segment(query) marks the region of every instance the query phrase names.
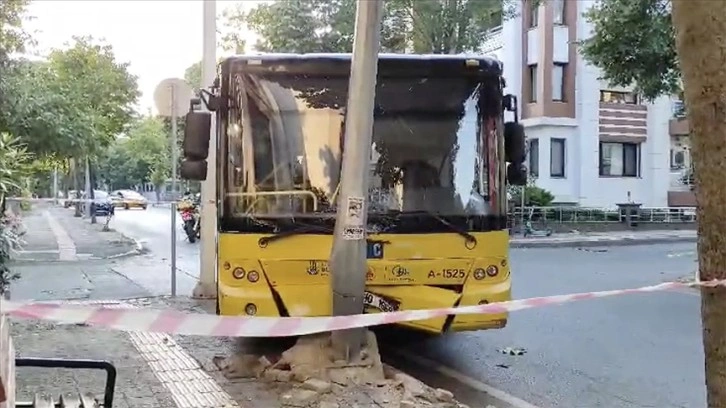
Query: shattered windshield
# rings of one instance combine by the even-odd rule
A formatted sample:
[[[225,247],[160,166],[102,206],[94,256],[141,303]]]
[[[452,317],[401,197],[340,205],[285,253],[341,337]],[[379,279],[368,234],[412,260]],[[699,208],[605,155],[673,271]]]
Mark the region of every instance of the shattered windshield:
[[[340,173],[344,139],[348,78],[236,74],[231,85],[232,100],[226,123],[224,178],[225,216],[250,217],[332,216],[335,211],[340,188]],[[489,154],[496,151],[497,138],[493,129],[493,119],[484,118],[479,113],[480,83],[470,78],[383,77],[378,80],[372,143],[369,164],[369,214],[432,213],[441,215],[496,214],[497,177],[489,171],[497,166],[496,157]]]

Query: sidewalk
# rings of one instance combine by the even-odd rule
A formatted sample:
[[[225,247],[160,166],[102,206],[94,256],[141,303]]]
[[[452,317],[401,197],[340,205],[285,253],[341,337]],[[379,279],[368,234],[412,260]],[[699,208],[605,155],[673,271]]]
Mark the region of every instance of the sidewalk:
[[[18,357],[44,357],[94,359],[111,361],[118,370],[114,407],[119,408],[177,408],[171,393],[155,376],[126,333],[71,325],[59,325],[48,322],[13,320],[11,330]],[[104,389],[105,376],[96,370],[76,370],[25,368],[16,368],[16,393],[18,401],[31,401],[35,392],[57,399],[60,395],[73,396],[79,390],[84,393],[90,392],[100,400]]]
[[[510,239],[510,248],[516,248],[564,247],[610,246],[633,245],[643,245],[661,243],[688,242],[695,242],[697,239],[697,230],[665,230],[663,231],[631,231],[575,234],[554,234],[549,237],[526,237],[516,236]]]
[[[104,219],[99,217],[97,224],[91,224],[89,219],[76,218],[72,209],[36,204],[35,208],[22,214],[22,219],[26,232],[23,237],[24,243],[21,248],[13,254],[13,260],[18,261],[75,261],[85,259],[104,259],[115,258],[138,253],[140,249],[137,242],[113,230],[113,219],[110,223],[111,231],[102,231]]]

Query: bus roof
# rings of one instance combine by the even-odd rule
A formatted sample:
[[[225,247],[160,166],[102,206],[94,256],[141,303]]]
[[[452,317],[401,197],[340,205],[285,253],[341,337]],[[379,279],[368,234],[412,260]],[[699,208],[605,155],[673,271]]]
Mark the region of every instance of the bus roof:
[[[380,53],[379,58],[379,71],[387,74],[404,72],[410,75],[420,74],[435,75],[439,74],[456,76],[460,75],[475,74],[487,76],[502,76],[503,67],[501,62],[496,58],[480,55],[456,54],[396,54]],[[293,74],[298,73],[317,73],[323,75],[348,74],[352,57],[351,53],[312,53],[306,54],[284,53],[260,53],[233,56],[226,58],[222,63],[223,69],[251,71],[273,72]]]

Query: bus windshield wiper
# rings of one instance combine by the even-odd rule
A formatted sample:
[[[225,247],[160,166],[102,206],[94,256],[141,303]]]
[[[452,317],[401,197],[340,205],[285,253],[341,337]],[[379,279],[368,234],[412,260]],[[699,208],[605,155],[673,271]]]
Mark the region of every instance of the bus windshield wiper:
[[[258,240],[258,245],[263,248],[267,246],[271,242],[277,241],[285,238],[302,234],[317,232],[328,233],[334,231],[331,228],[309,224],[299,224],[297,225],[291,225],[291,229],[286,229],[271,236],[263,237]]]
[[[441,224],[449,228],[453,232],[463,237],[466,241],[467,245],[471,244],[475,245],[477,243],[477,239],[471,234],[465,230],[451,223],[439,215],[431,211],[421,210],[416,210],[412,211],[396,211],[395,213],[396,217],[403,216],[409,216],[424,215],[433,218]]]

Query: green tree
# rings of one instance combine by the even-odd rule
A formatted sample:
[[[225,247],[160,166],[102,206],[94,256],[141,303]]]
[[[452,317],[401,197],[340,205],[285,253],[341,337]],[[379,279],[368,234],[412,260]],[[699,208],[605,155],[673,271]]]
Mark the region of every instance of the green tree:
[[[721,37],[726,27],[726,2],[646,0],[603,0],[588,12],[588,17],[594,25],[594,37],[584,43],[583,50],[587,58],[601,69],[608,80],[617,85],[634,84],[645,97],[651,99],[677,91],[682,81],[691,135],[697,201],[699,274],[701,282],[726,278],[726,250],[724,246],[726,226],[726,190],[724,146],[726,107],[726,45]],[[707,405],[714,408],[726,406],[726,327],[723,323],[726,318],[726,288],[722,286],[701,288],[701,306],[707,397]]]
[[[170,140],[166,124],[161,119],[148,116],[140,118],[133,123],[125,136],[117,139],[108,149],[99,162],[99,178],[114,188],[128,188],[148,182],[152,182],[158,190],[171,175],[169,170],[171,166],[170,155]]]
[[[72,98],[88,124],[91,131],[83,139],[82,150],[87,154],[92,154],[111,143],[117,135],[124,131],[135,115],[134,106],[140,94],[136,77],[129,73],[127,63],[118,62],[111,46],[95,42],[91,37],[74,37],[73,42],[67,50],[53,50],[49,56],[49,63],[63,88]]]
[[[81,149],[84,144],[83,138],[93,133],[86,109],[77,109],[84,102],[76,98],[71,89],[72,84],[67,84],[59,81],[50,63],[40,62],[18,61],[6,70],[0,90],[5,97],[0,100],[0,128],[20,138],[31,153],[40,156],[72,157],[81,154]]]
[[[186,69],[184,75],[184,79],[188,85],[192,87],[196,95],[202,85],[202,62],[200,61],[193,64]]]
[[[49,155],[61,158],[68,158],[97,154],[125,129],[133,114],[133,106],[139,94],[135,78],[127,71],[127,65],[116,62],[111,47],[94,44],[91,38],[77,38],[70,49],[52,51],[47,62],[19,61],[7,70],[0,87],[0,91],[5,97],[0,100],[0,128],[21,138],[31,152],[37,155]]]
[[[30,0],[3,0],[0,4],[0,64],[6,62],[10,54],[14,52],[22,51],[26,43],[31,38],[23,28],[23,20],[26,9]]]
[[[637,91],[647,99],[652,100],[661,95],[672,94],[680,90],[680,73],[678,57],[675,46],[675,33],[671,18],[671,0],[606,0],[598,2],[584,15],[593,25],[593,36],[583,42],[581,49],[586,59],[602,70],[603,78],[614,86],[635,86]]]
[[[453,53],[475,50],[482,42],[488,29],[501,23],[502,16],[511,13],[512,0],[388,0],[384,6],[384,15],[382,23],[381,48],[383,52],[404,52],[411,48],[418,53]],[[254,48],[261,51],[288,52],[350,52],[352,48],[356,5],[355,0],[298,0],[294,1],[278,1],[258,5],[249,12],[244,12],[241,8],[231,9],[225,14],[225,24],[229,29],[241,31],[245,25],[261,37]]]

